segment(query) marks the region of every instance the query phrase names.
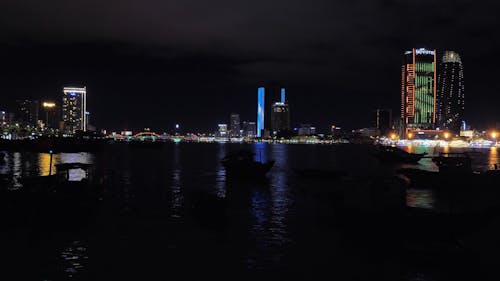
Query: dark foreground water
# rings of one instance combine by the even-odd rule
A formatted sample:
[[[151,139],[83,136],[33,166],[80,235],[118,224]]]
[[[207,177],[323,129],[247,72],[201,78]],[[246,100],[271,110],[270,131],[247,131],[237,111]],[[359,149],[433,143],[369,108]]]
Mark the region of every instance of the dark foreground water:
[[[256,280],[314,280],[321,279],[344,280],[498,280],[500,233],[497,228],[500,218],[497,213],[480,213],[474,217],[448,215],[449,198],[429,190],[405,190],[400,179],[393,176],[396,169],[404,166],[383,166],[370,153],[372,147],[355,145],[324,146],[318,145],[168,143],[161,149],[133,148],[119,144],[111,145],[98,154],[84,153],[55,154],[52,163],[82,162],[95,164],[94,176],[103,192],[97,209],[82,218],[58,209],[64,219],[55,224],[48,218],[13,208],[3,208],[0,242],[2,280],[201,280],[205,279]],[[251,148],[260,160],[275,159],[276,163],[265,181],[227,180],[219,161],[229,150]],[[8,152],[0,167],[0,174],[9,174],[19,177],[49,174],[50,154]],[[456,208],[479,210],[487,203],[493,206],[498,202],[497,195],[473,196],[479,189],[472,184]],[[339,169],[349,173],[340,181],[302,178],[293,171],[302,168]],[[474,151],[475,170],[484,170],[500,162],[496,149]],[[430,159],[423,159],[419,165],[405,165],[428,170],[437,170]],[[2,187],[8,193],[24,188],[16,180],[12,185]],[[75,173],[70,176],[76,180],[82,173]],[[426,149],[429,154],[439,153],[434,149]]]

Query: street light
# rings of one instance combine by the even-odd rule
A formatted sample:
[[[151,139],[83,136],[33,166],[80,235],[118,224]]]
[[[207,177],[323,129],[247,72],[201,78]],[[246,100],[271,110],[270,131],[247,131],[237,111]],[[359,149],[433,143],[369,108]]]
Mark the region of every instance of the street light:
[[[408,133],[408,139],[411,139],[413,137],[413,133]]]
[[[444,134],[444,138],[447,139],[450,137],[450,133],[446,132]]]
[[[492,131],[494,132],[490,132],[492,133],[490,134],[493,139],[496,140],[497,136],[498,138],[498,133],[496,131]]]

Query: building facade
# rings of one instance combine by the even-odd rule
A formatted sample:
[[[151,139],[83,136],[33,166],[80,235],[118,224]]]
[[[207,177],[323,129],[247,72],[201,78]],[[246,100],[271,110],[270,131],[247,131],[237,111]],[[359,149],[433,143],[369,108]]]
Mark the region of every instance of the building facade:
[[[251,138],[255,138],[256,136],[256,123],[254,122],[247,121],[243,121],[242,125],[243,137]]]
[[[71,87],[66,87],[63,89],[62,106],[62,128],[65,132],[70,133],[74,133],[77,131],[87,131],[87,120],[86,93],[86,87],[81,88]]]
[[[271,130],[273,134],[274,135],[275,135],[280,132],[284,131],[288,131],[290,128],[290,113],[288,104],[280,102],[277,102],[272,105],[271,116]]]
[[[230,133],[231,137],[240,137],[241,135],[240,117],[239,114],[233,113],[230,116]]]
[[[39,106],[39,102],[34,100],[22,99],[24,100],[17,100],[17,111],[15,115],[18,123],[24,126],[36,127],[38,124]]]
[[[372,127],[377,128],[375,129],[379,130],[381,136],[382,135],[387,136],[393,128],[392,127],[392,110],[390,109],[375,109],[373,113],[373,122]]]
[[[225,123],[221,124],[218,124],[218,128],[217,135],[219,137],[228,137],[229,135],[228,128],[227,124],[223,124]]]
[[[457,134],[459,133],[465,108],[464,84],[463,67],[461,59],[458,53],[451,51],[445,51],[441,59],[438,70],[438,75],[437,122],[437,126],[441,129],[449,130]]]
[[[408,131],[420,129],[435,129],[436,120],[436,51],[422,48],[409,50],[404,53],[402,69],[401,94],[401,115],[403,127],[403,137],[405,137]]]
[[[42,118],[46,128],[54,128],[54,129],[58,128],[59,120],[58,115],[59,112],[56,103],[49,101],[43,101],[42,104],[43,115]]]

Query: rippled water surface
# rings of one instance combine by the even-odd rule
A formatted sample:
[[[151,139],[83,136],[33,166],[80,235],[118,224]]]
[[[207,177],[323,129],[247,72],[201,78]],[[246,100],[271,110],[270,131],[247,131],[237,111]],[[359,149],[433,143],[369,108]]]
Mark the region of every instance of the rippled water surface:
[[[242,279],[270,278],[279,280],[283,278],[316,279],[325,274],[333,279],[348,280],[447,280],[451,276],[466,276],[446,262],[442,265],[417,258],[411,259],[413,246],[403,246],[408,242],[399,236],[398,222],[379,218],[382,211],[395,209],[389,214],[398,214],[404,204],[417,209],[436,210],[447,204],[431,190],[410,190],[402,192],[393,176],[396,168],[413,167],[433,171],[438,169],[429,158],[422,159],[419,165],[383,166],[371,155],[369,146],[343,145],[223,144],[167,143],[161,148],[131,148],[126,145],[112,145],[99,154],[85,153],[63,153],[59,154],[8,152],[0,167],[0,174],[15,176],[8,188],[15,191],[23,188],[17,178],[54,173],[57,163],[81,162],[94,164],[92,175],[102,192],[98,208],[84,221],[76,221],[77,227],[62,227],[29,221],[12,223],[2,234],[3,245],[8,246],[9,267],[21,278],[32,280],[154,280],[179,279],[196,280],[201,278]],[[254,150],[257,161],[277,160],[267,178],[262,181],[228,180],[219,160],[229,151],[243,148]],[[298,176],[293,170],[307,168],[335,169],[348,172],[348,176],[339,181],[311,179]],[[473,151],[475,170],[485,170],[500,162],[496,149]],[[425,152],[434,155],[448,148],[407,148],[412,152]],[[70,173],[70,179],[77,180],[86,174],[80,170]],[[65,217],[65,221],[78,220],[70,215]],[[423,244],[438,247],[426,240]],[[479,242],[474,247],[482,249]]]

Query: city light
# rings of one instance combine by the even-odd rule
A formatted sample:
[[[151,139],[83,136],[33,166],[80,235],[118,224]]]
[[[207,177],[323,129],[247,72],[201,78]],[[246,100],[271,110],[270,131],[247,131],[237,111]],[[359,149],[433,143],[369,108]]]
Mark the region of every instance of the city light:
[[[490,133],[491,138],[496,139],[498,137],[498,133],[495,131],[494,131]]]
[[[449,132],[445,132],[443,135],[445,139],[448,139],[450,137],[450,133]]]
[[[43,102],[43,107],[46,108],[53,108],[57,105],[55,103],[51,102]]]
[[[412,139],[413,137],[413,133],[409,132],[411,133],[408,133],[408,139]]]

